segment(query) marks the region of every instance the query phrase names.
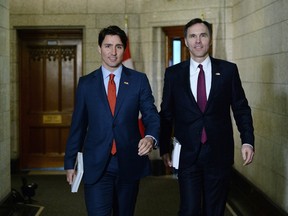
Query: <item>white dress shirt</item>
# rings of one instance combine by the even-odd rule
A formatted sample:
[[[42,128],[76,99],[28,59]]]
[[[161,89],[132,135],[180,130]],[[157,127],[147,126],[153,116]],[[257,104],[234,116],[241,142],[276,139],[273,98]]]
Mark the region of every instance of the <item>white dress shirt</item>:
[[[198,63],[191,58],[190,61],[190,87],[194,97],[197,103],[197,85],[200,68],[198,67],[199,63]],[[205,76],[206,96],[208,101],[208,99],[211,87],[212,77],[212,69],[210,57],[209,56],[200,64],[204,67],[203,68]]]

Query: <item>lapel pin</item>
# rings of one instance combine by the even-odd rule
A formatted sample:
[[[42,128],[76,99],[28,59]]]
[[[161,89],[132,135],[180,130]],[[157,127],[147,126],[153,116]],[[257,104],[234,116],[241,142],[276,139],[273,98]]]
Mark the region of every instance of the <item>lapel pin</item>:
[[[220,75],[220,73],[216,73],[216,75]]]
[[[125,81],[124,80],[124,84],[129,85],[129,83]]]

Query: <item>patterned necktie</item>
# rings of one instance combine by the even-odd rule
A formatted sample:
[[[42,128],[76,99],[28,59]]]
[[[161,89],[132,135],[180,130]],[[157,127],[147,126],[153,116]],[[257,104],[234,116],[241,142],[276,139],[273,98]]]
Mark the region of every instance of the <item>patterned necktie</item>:
[[[116,85],[114,81],[115,74],[111,74],[109,75],[108,90],[108,100],[111,112],[114,117],[114,114],[116,102]],[[114,139],[113,138],[111,153],[113,156],[116,152],[116,143]]]
[[[199,65],[200,71],[199,71],[197,87],[197,103],[201,111],[204,112],[205,110],[206,105],[207,101],[206,90],[205,79],[205,75],[203,69],[203,67],[200,63]],[[207,136],[205,128],[203,126],[201,138],[201,143],[203,143],[204,144],[207,140]]]

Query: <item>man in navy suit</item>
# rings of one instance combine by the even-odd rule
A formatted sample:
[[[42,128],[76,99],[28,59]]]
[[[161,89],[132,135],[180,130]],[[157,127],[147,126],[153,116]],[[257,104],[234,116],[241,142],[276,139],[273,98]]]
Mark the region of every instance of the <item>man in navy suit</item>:
[[[234,143],[230,110],[232,110],[236,124],[240,133],[242,144],[242,155],[245,165],[252,163],[254,152],[254,136],[251,111],[242,86],[236,64],[208,56],[212,40],[212,25],[198,18],[187,23],[184,29],[185,43],[190,53],[190,59],[170,67],[166,68],[160,115],[161,128],[160,133],[160,153],[166,166],[172,166],[170,155],[170,141],[172,132],[181,145],[178,175],[180,194],[180,205],[179,216],[222,216],[224,213],[232,165],[234,161]],[[200,80],[204,80],[202,84],[198,84],[198,76],[202,69],[202,75]]]
[[[159,136],[160,124],[159,116],[156,108],[154,104],[154,100],[147,76],[144,74],[128,68],[122,65],[123,56],[127,41],[127,37],[124,31],[116,26],[110,26],[101,30],[98,37],[99,53],[101,54],[102,66],[98,69],[87,75],[80,78],[76,94],[76,102],[69,136],[67,142],[64,165],[67,173],[67,181],[71,184],[75,174],[73,169],[78,150],[83,152],[84,170],[84,174],[83,178],[84,182],[85,200],[87,211],[89,216],[107,216],[112,214],[119,216],[133,216],[138,192],[139,182],[141,178],[150,174],[150,162],[148,156],[152,149],[157,147],[157,141]],[[116,104],[114,109],[110,108],[110,104],[107,97],[109,90],[109,80],[110,74],[114,74],[114,82],[116,86]],[[141,138],[138,123],[138,117],[140,111],[145,128],[145,137]],[[111,151],[113,142],[116,147],[116,153]]]

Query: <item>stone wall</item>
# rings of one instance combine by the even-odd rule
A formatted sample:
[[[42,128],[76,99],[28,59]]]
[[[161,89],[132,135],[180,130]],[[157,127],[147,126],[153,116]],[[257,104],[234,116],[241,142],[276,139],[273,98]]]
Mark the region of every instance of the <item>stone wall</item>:
[[[288,63],[288,16],[287,12],[288,6],[288,1],[274,0],[269,1],[240,1],[234,6],[232,11],[233,17],[232,21],[233,25],[233,59],[238,65],[245,90],[253,112],[256,143],[256,151],[255,160],[251,167],[243,167],[239,152],[241,151],[238,144],[236,151],[235,165],[236,169],[252,182],[272,200],[288,212],[288,109],[288,77],[287,73]],[[235,131],[235,137],[239,137],[237,133]]]
[[[10,45],[9,40],[9,5],[8,0],[0,0],[0,174],[0,201],[4,199],[9,193],[11,188],[10,167],[10,63],[9,50]]]

